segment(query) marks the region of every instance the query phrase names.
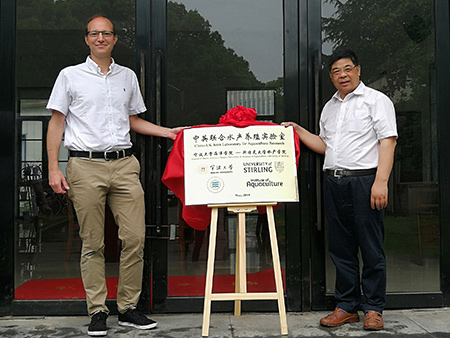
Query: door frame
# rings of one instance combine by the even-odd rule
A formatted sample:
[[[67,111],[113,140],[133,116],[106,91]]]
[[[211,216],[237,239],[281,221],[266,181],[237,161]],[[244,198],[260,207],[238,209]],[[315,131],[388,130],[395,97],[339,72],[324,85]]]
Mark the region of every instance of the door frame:
[[[323,231],[321,210],[317,209],[321,205],[320,190],[320,175],[314,174],[322,170],[319,163],[309,149],[302,149],[300,184],[300,189],[302,198],[301,207],[302,216],[301,221],[302,234],[306,236],[302,240],[302,246],[307,248],[302,250],[303,279],[310,281],[302,284],[302,310],[333,310],[335,306],[334,296],[325,294],[326,287],[325,264],[325,235]],[[310,130],[317,130],[318,110],[322,109],[323,100],[320,96],[321,62],[321,1],[309,0],[300,4],[299,15],[299,37],[298,41],[299,65],[300,100],[298,122]],[[443,225],[450,219],[450,178],[446,172],[450,166],[450,158],[444,154],[444,147],[438,147],[439,179],[440,206],[439,219],[441,226],[441,252],[440,263],[441,291],[428,293],[387,293],[387,309],[439,307],[450,306],[450,278],[448,278],[450,270],[450,254],[448,248],[450,241],[450,228]],[[450,134],[446,131],[450,126],[450,118],[446,108],[450,105],[450,99],[447,94],[450,89],[450,67],[448,63],[450,56],[450,33],[449,16],[450,10],[449,1],[434,1],[436,40],[436,105],[438,120],[438,144],[450,144]]]
[[[0,184],[2,191],[0,206],[0,213],[2,217],[0,224],[0,270],[0,315],[5,314],[10,314],[12,311],[12,300],[14,296],[14,243],[15,201],[14,196],[16,196],[15,187],[15,129],[15,64],[14,60],[15,36],[15,0],[2,0],[0,3],[0,39],[1,43],[0,56],[0,66],[2,77],[2,81],[0,81],[0,115],[2,122],[0,125],[0,131],[2,147],[1,163],[2,171],[2,175],[0,175]]]
[[[442,306],[450,306],[450,239],[450,226],[443,226],[450,221],[450,177],[447,172],[450,167],[450,160],[445,146],[439,146],[450,144],[450,133],[448,133],[450,126],[450,117],[448,113],[448,108],[450,105],[450,98],[448,94],[450,90],[450,66],[448,62],[450,58],[450,1],[438,1],[434,1],[435,7],[436,51],[436,99],[437,121],[438,143],[439,181],[439,222],[441,230],[441,262],[440,267],[442,295],[439,295],[439,300]]]
[[[145,82],[145,92],[144,99],[149,111],[146,119],[152,122],[165,125],[166,104],[165,106],[167,81],[166,76],[166,48],[167,26],[165,18],[167,17],[167,2],[163,0],[136,0],[140,7],[137,11],[137,22],[150,22],[148,35],[152,40],[145,40],[145,36],[137,36],[137,42],[138,50],[142,50],[148,53],[150,67],[146,68],[145,77],[150,80]],[[203,308],[203,297],[188,298],[184,297],[167,297],[167,279],[168,273],[167,266],[168,262],[167,255],[162,253],[167,253],[167,240],[156,239],[148,234],[146,241],[144,276],[152,276],[151,283],[149,278],[144,278],[143,295],[141,299],[145,308],[154,312],[201,312]],[[144,158],[150,159],[151,167],[147,166],[143,183],[147,201],[151,201],[146,206],[147,214],[146,225],[158,225],[167,224],[167,189],[163,187],[160,179],[167,159],[167,150],[166,141],[156,138],[153,140],[145,139],[145,151]],[[286,277],[286,306],[289,311],[301,311],[299,285],[302,282],[299,245],[300,241],[300,205],[289,202],[286,206],[286,222],[292,225],[286,228]],[[298,105],[296,90],[298,82],[298,57],[296,48],[286,48],[292,44],[287,43],[284,48],[285,52],[285,80],[292,85],[285,97],[285,103],[287,107],[292,108]],[[284,1],[283,11],[284,19],[284,36],[293,43],[297,43],[298,5],[296,1]],[[277,311],[276,302],[269,301],[254,301],[243,304],[243,311]],[[212,303],[212,311],[232,311],[234,305],[232,301]],[[287,114],[286,118],[294,120],[297,116]],[[145,27],[141,29],[137,25],[137,32],[145,32]],[[299,110],[286,108],[286,112],[294,112]],[[138,69],[141,67],[138,59]]]
[[[150,225],[161,225],[164,221],[164,201],[162,189],[161,177],[166,159],[166,142],[160,138],[137,136],[137,147],[141,165],[141,181],[144,188],[146,213],[145,219],[147,226],[144,254],[144,272],[143,285],[139,305],[146,312],[156,309],[163,303],[167,292],[167,281],[164,277],[167,273],[167,255],[162,255],[157,253],[167,252],[167,242],[153,240],[147,235]],[[165,94],[165,66],[164,62],[166,49],[165,37],[166,33],[165,23],[166,11],[164,0],[136,0],[136,61],[141,89],[147,109],[144,118],[152,123],[164,125]]]

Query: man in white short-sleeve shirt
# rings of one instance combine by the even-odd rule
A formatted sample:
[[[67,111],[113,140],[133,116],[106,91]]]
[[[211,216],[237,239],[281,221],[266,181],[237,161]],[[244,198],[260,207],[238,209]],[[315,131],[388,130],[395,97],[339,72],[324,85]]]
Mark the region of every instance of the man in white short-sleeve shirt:
[[[330,56],[329,65],[330,78],[337,90],[336,94],[327,102],[321,114],[319,135],[313,134],[293,122],[282,123],[286,126],[293,126],[302,142],[311,149],[324,155],[324,208],[329,227],[329,253],[336,268],[335,298],[336,307],[334,312],[320,320],[320,325],[331,327],[359,321],[358,310],[364,311],[364,330],[383,330],[382,314],[386,300],[386,258],[383,250],[384,230],[384,209],[387,205],[388,195],[388,181],[392,168],[397,135],[395,112],[392,101],[384,94],[366,86],[360,80],[361,67],[355,53],[349,50],[337,50]],[[358,251],[360,251],[363,263],[362,274],[360,274]],[[365,298],[361,298],[361,288]]]
[[[140,166],[136,158],[132,155],[130,130],[143,134],[174,139],[182,128],[165,128],[141,119],[138,115],[146,110],[135,73],[131,70],[116,64],[110,55],[118,38],[113,23],[104,16],[95,16],[87,23],[85,40],[90,49],[90,54],[84,63],[63,69],[57,78],[47,106],[52,113],[47,136],[47,147],[49,166],[49,182],[55,193],[67,193],[74,205],[80,226],[80,236],[83,243],[81,257],[81,273],[86,295],[87,306],[91,321],[87,331],[90,336],[103,336],[107,334],[106,321],[109,311],[105,303],[107,294],[105,275],[104,246],[104,228],[105,202],[109,205],[119,229],[118,234],[121,241],[121,247],[117,299],[119,325],[129,326],[141,329],[152,329],[158,324],[136,309],[141,290],[143,267],[143,253],[145,234],[145,219],[144,194],[139,180]],[[69,151],[69,160],[65,178],[58,165],[58,156],[64,130],[65,134],[65,146]]]

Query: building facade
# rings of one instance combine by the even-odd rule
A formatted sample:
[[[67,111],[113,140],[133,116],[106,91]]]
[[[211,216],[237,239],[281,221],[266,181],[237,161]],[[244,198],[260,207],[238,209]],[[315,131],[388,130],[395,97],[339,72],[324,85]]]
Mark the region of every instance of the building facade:
[[[169,126],[215,124],[227,109],[238,104],[257,108],[258,119],[276,122],[295,121],[316,132],[321,109],[334,92],[326,66],[331,50],[341,47],[353,49],[360,57],[363,83],[387,93],[395,104],[399,136],[393,171],[389,183],[389,203],[386,213],[385,249],[388,263],[387,308],[417,308],[450,306],[450,180],[447,174],[450,168],[446,145],[450,144],[450,62],[450,2],[446,0],[346,0],[227,0],[120,0],[116,1],[70,0],[2,0],[0,4],[0,133],[3,147],[1,152],[0,255],[0,315],[23,315],[86,314],[79,268],[80,245],[76,214],[69,200],[52,192],[49,186],[45,137],[50,116],[45,107],[55,79],[62,68],[83,62],[89,53],[84,38],[85,22],[94,14],[104,14],[116,23],[119,39],[113,53],[116,62],[131,68],[137,73],[148,110],[143,116],[152,122]],[[202,312],[208,232],[193,230],[180,219],[180,203],[160,181],[170,149],[170,141],[133,135],[134,150],[142,166],[141,180],[146,194],[147,226],[143,288],[140,306],[148,312]],[[288,311],[331,310],[334,306],[334,270],[327,253],[327,225],[323,216],[321,188],[321,157],[302,147],[298,172],[300,203],[284,203],[275,214]],[[273,274],[265,224],[256,214],[250,214],[247,223],[248,291],[274,291]],[[235,218],[224,211],[220,213],[215,284],[225,292],[234,290]],[[108,302],[114,303],[120,245],[114,220],[107,209],[105,224],[105,253],[109,291]],[[244,311],[276,311],[276,303],[271,301],[244,302]],[[214,311],[232,310],[232,302],[213,304]],[[64,171],[67,161],[67,150],[60,150],[60,166]]]

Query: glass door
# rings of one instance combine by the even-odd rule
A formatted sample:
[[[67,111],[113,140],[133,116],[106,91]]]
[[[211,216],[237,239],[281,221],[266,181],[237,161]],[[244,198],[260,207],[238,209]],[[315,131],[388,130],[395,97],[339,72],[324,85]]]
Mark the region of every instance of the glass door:
[[[86,314],[85,295],[80,276],[80,243],[76,213],[66,196],[54,193],[48,183],[48,173],[45,136],[51,115],[45,108],[56,77],[62,68],[84,62],[89,52],[84,39],[86,21],[96,13],[103,13],[116,24],[119,38],[112,55],[117,63],[136,70],[135,43],[135,15],[136,7],[134,1],[121,1],[120,7],[108,1],[87,1],[83,0],[65,1],[17,0],[16,45],[16,143],[21,146],[16,147],[16,198],[14,278],[14,298],[17,304],[15,311],[24,314],[81,314]],[[117,227],[108,208],[105,220],[105,251],[107,283],[109,288],[108,301],[114,302],[117,282],[120,244],[117,235]],[[59,158],[60,169],[65,172],[68,156],[67,150],[61,147]],[[65,301],[73,302],[68,307]]]
[[[255,108],[260,120],[279,122],[283,121],[284,104],[283,91],[284,87],[283,68],[283,2],[279,0],[222,1],[218,0],[178,0],[167,2],[167,51],[166,72],[167,76],[166,91],[166,123],[170,126],[211,124],[216,125],[227,110],[238,105]],[[153,299],[154,308],[159,308],[163,311],[202,311],[209,231],[194,230],[181,217],[182,204],[172,192],[167,192],[167,224],[172,224],[173,231],[168,230],[165,235],[167,259],[164,275],[167,299],[162,294]],[[274,291],[275,287],[268,238],[266,219],[255,213],[247,216],[247,267],[249,291]],[[219,216],[214,287],[226,292],[234,292],[235,244],[236,217],[221,210]],[[285,206],[276,211],[276,221],[280,252],[283,268],[285,259]],[[153,293],[161,293],[161,289],[153,283]],[[276,309],[274,302],[266,307]],[[217,303],[212,306],[228,306]]]
[[[387,279],[388,307],[393,308],[411,303],[415,307],[438,305],[442,304],[440,276],[440,263],[439,184],[437,162],[437,136],[435,39],[434,4],[433,0],[423,1],[335,1],[323,0],[311,15],[321,20],[314,19],[312,25],[320,26],[321,34],[310,45],[312,56],[311,66],[316,74],[311,78],[316,90],[316,111],[308,113],[314,118],[316,128],[320,110],[336,91],[329,78],[327,60],[332,51],[337,48],[348,48],[356,51],[361,65],[361,79],[366,85],[383,92],[389,96],[395,105],[399,135],[394,166],[389,183],[389,201],[385,216],[385,251],[387,258]],[[317,290],[313,308],[333,308],[334,280],[334,267],[327,253],[317,255],[316,259],[325,260],[324,294]],[[313,233],[314,237],[327,239],[326,231]],[[437,295],[435,297],[421,297],[424,293]],[[321,277],[322,272],[315,271]]]

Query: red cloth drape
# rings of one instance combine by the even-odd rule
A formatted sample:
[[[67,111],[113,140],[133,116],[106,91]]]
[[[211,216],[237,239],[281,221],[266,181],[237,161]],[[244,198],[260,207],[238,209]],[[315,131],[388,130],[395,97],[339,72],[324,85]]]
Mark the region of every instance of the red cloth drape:
[[[211,210],[205,205],[185,206],[184,175],[184,136],[183,131],[177,135],[167,162],[165,170],[162,178],[162,182],[180,199],[183,204],[182,218],[193,228],[199,230],[205,230],[210,223]],[[198,125],[190,128],[233,126],[243,128],[253,125],[276,125],[275,123],[258,121],[255,120],[256,116],[253,109],[249,109],[253,111],[250,114],[244,111],[247,115],[247,119],[243,120],[237,120],[242,117],[228,114],[234,111],[230,111],[220,119],[219,124],[215,125]],[[297,166],[300,154],[299,140],[298,135],[294,132],[295,151]],[[248,108],[237,106],[241,111],[245,109],[249,110]]]

